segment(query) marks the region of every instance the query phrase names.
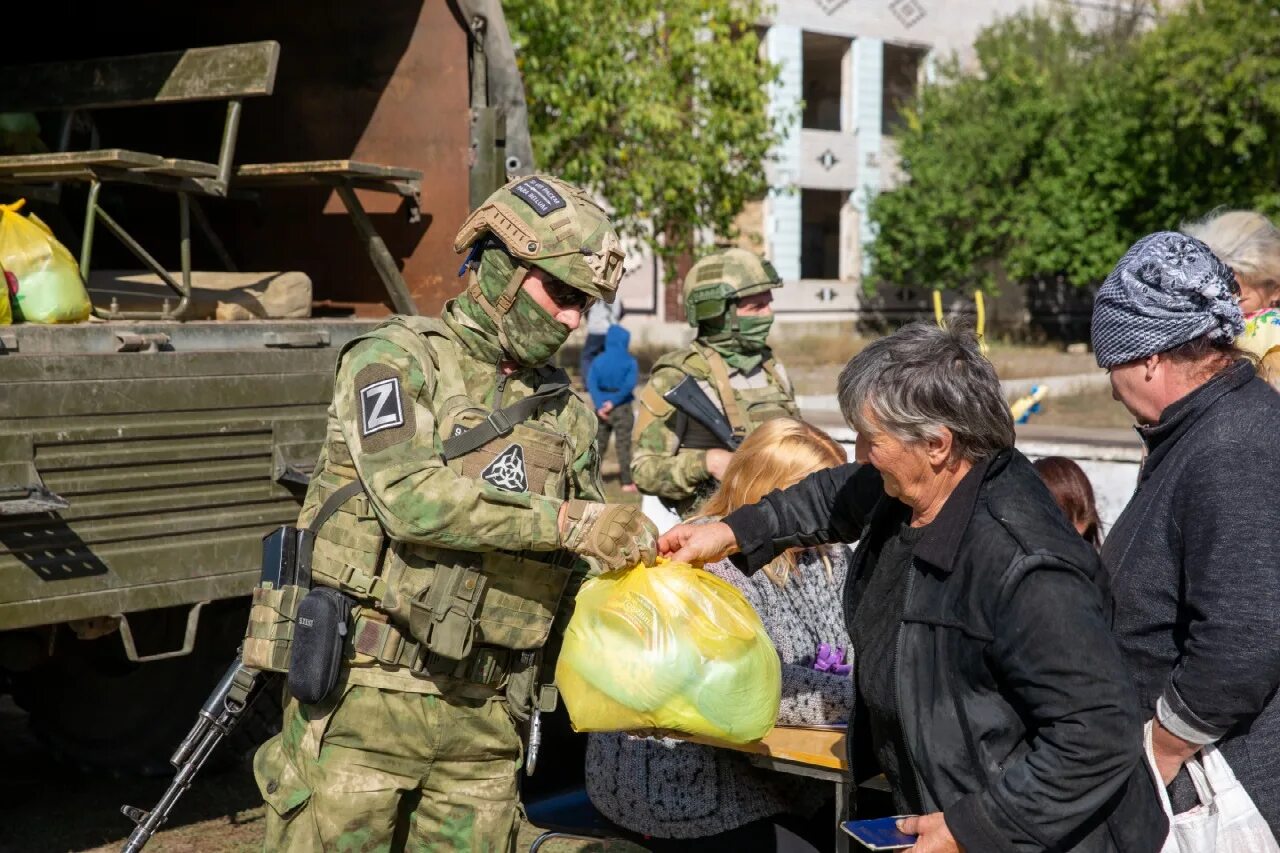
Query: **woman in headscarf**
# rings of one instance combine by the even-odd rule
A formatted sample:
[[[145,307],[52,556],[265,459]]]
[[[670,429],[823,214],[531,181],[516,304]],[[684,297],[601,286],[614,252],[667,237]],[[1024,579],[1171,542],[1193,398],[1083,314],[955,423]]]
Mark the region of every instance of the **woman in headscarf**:
[[[1132,413],[1147,449],[1136,492],[1106,538],[1101,555],[1112,576],[1116,631],[1124,658],[1151,727],[1155,761],[1177,813],[1196,805],[1195,791],[1182,764],[1207,744],[1216,744],[1275,833],[1280,827],[1280,503],[1274,493],[1280,474],[1280,396],[1256,375],[1254,365],[1234,345],[1245,324],[1234,294],[1236,275],[1199,240],[1170,231],[1142,237],[1124,256],[1096,294],[1091,335],[1098,364],[1109,372],[1114,397]]]

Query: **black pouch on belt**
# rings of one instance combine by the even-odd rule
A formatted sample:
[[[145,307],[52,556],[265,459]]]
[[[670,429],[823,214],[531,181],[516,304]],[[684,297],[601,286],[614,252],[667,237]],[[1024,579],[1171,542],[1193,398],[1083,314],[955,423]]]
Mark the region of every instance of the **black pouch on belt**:
[[[338,590],[326,587],[317,587],[308,592],[299,605],[289,664],[288,683],[291,694],[301,702],[312,704],[320,702],[334,689],[339,676],[353,600]]]

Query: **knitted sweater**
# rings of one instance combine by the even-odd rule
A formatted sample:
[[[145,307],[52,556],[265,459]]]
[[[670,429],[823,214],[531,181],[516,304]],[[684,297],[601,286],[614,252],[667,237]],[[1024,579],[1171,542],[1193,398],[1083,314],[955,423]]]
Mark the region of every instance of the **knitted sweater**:
[[[752,821],[781,813],[811,814],[829,794],[829,786],[819,781],[774,773],[752,765],[744,754],[670,739],[635,738],[623,733],[594,733],[589,736],[586,761],[586,787],[591,800],[600,811],[616,824],[657,838],[699,838],[731,830]],[[762,571],[746,578],[726,560],[705,567],[740,590],[757,611],[782,660],[782,692],[778,724],[811,725],[848,720],[853,698],[852,676],[839,676],[812,669],[817,647],[821,642],[850,649],[841,608],[841,593],[848,566],[849,551],[844,545],[826,549],[831,578],[818,550],[803,551],[797,567],[780,590]]]

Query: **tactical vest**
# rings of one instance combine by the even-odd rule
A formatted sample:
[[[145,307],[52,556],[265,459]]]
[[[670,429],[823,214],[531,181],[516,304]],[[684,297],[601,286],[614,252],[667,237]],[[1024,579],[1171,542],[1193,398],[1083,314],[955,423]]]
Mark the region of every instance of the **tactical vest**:
[[[492,664],[508,657],[489,650],[535,651],[545,644],[577,557],[569,552],[462,551],[391,540],[386,536],[366,495],[348,501],[317,535],[312,567],[314,582],[342,590],[362,603],[352,635],[356,666],[374,663],[495,683],[512,667]],[[396,317],[359,339],[379,337],[395,344],[420,362],[437,387],[430,403],[436,419],[435,446],[448,468],[464,477],[508,478],[504,488],[566,498],[573,450],[568,437],[538,420],[539,408],[571,394],[564,371],[543,369],[536,394],[505,409],[491,409],[468,393],[460,366],[458,343],[443,321],[435,318]],[[327,439],[299,520],[306,523],[330,494],[358,478],[350,450],[338,425],[330,419]],[[523,467],[514,465],[510,453],[523,455]]]
[[[775,360],[771,357],[760,365],[770,381],[759,387],[746,387],[739,381],[741,374],[733,375],[726,360],[715,350],[695,342],[692,349],[704,358],[710,368],[706,374],[700,375],[700,371],[690,374],[709,382],[734,433],[744,438],[766,421],[779,417],[799,417],[799,412],[789,386],[780,374]],[[722,447],[721,443],[707,430],[691,418],[677,416],[677,429],[681,448],[705,449]]]

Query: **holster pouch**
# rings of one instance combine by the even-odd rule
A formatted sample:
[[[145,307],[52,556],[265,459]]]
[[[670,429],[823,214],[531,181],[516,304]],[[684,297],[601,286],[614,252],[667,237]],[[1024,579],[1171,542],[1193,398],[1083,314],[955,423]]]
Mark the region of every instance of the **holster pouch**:
[[[314,704],[327,697],[337,684],[341,667],[353,600],[338,590],[327,587],[317,587],[305,595],[299,604],[288,670],[288,684],[291,694],[301,702]]]
[[[410,602],[409,627],[411,635],[429,651],[439,656],[453,660],[461,660],[469,655],[475,642],[477,614],[484,596],[486,577],[479,571],[472,567],[440,565],[430,587],[422,595],[421,599]]]

